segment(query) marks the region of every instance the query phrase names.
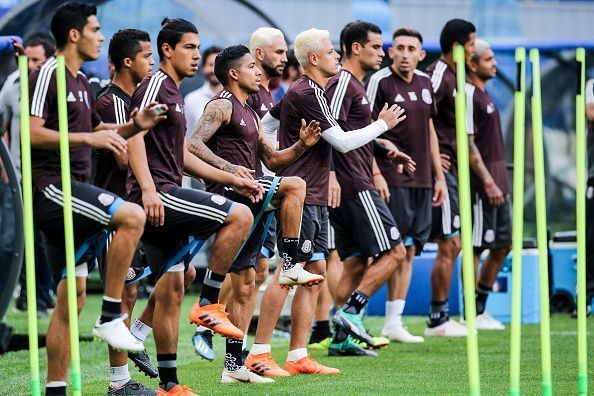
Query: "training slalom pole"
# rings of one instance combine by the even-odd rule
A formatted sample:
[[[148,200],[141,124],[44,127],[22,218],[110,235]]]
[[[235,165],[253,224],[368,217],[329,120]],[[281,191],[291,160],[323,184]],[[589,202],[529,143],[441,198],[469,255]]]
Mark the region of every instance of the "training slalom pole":
[[[461,226],[461,237],[463,268],[464,300],[464,308],[467,330],[468,330],[467,343],[468,375],[469,375],[470,395],[480,395],[480,384],[478,350],[478,340],[475,326],[476,310],[475,294],[474,255],[471,236],[472,231],[470,177],[468,134],[466,125],[465,72],[465,55],[463,46],[457,45],[454,48],[454,60],[456,64],[456,78],[457,84],[455,101],[457,153]]]
[[[530,59],[532,67],[533,94],[531,99],[532,109],[532,118],[533,138],[536,209],[537,240],[539,261],[540,297],[541,325],[540,323],[541,337],[542,394],[547,396],[552,395],[551,363],[550,327],[549,278],[548,272],[547,225],[544,158],[544,149],[542,119],[540,67],[539,49],[532,48],[530,52]]]
[[[576,59],[578,63],[578,89],[576,95],[576,211],[577,233],[577,297],[578,327],[577,331],[578,343],[578,395],[586,395],[588,390],[587,351],[586,300],[586,187],[586,150],[587,146],[585,128],[585,48],[577,48],[576,53]]]
[[[525,168],[524,164],[525,146],[525,72],[526,48],[520,47],[515,50],[515,59],[517,68],[516,81],[516,87],[514,95],[514,147],[513,200],[512,243],[513,260],[512,265],[512,309],[510,355],[510,384],[509,395],[518,396],[520,392],[521,321],[522,273],[523,230],[524,196],[524,176]]]
[[[29,356],[30,364],[30,379],[31,395],[39,396],[41,391],[40,386],[38,335],[36,293],[35,263],[34,240],[33,207],[31,156],[30,125],[28,70],[28,63],[27,56],[18,56],[18,63],[20,75],[20,128],[21,150],[21,162],[23,197],[23,215],[25,235],[25,251],[28,323]]]
[[[74,241],[70,168],[68,129],[68,120],[66,94],[66,74],[64,57],[58,55],[56,73],[58,97],[58,112],[60,143],[61,173],[63,197],[63,204],[66,260],[68,301],[69,328],[71,355],[71,376],[73,391],[73,395],[81,395],[81,375],[79,349],[79,338],[76,283],[75,268]]]

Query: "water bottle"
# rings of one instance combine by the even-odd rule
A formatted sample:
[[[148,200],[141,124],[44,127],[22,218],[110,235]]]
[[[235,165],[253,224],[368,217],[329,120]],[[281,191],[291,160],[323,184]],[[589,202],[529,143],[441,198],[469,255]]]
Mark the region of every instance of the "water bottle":
[[[22,38],[21,38],[17,36],[0,36],[0,53],[7,52],[13,52],[14,48],[11,39],[12,37],[22,44]]]

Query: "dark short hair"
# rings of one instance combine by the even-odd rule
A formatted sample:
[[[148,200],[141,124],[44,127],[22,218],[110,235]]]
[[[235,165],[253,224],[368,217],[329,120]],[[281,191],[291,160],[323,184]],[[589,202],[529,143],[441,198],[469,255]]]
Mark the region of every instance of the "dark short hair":
[[[452,19],[445,24],[440,36],[440,45],[442,53],[445,54],[449,53],[452,49],[454,43],[458,43],[462,45],[466,44],[469,40],[471,34],[476,32],[475,26],[470,22],[460,19]]]
[[[134,29],[123,29],[115,33],[110,41],[108,50],[109,58],[114,66],[115,70],[119,71],[123,65],[124,60],[127,58],[134,59],[138,53],[142,50],[141,42],[150,42],[150,37],[148,33],[142,30]]]
[[[222,50],[222,48],[218,46],[211,46],[207,48],[203,51],[202,66],[204,66],[208,57],[213,54],[217,54],[221,52]]]
[[[394,40],[398,37],[402,36],[413,37],[417,38],[422,45],[423,41],[423,40],[422,36],[419,31],[416,30],[411,28],[398,28],[394,33],[392,37],[392,40]]]
[[[294,53],[294,49],[292,49],[288,51],[287,56],[287,62],[285,65],[283,72],[283,79],[287,79],[289,76],[289,69],[290,67],[294,67],[295,69],[299,69],[300,65]]]
[[[69,2],[60,6],[56,11],[51,21],[51,31],[55,39],[57,48],[62,49],[68,42],[68,35],[70,30],[75,29],[82,33],[84,27],[88,22],[88,17],[98,14],[95,6],[91,4],[85,4],[77,2]]]
[[[174,49],[176,45],[180,42],[185,33],[193,33],[198,34],[198,30],[194,24],[182,18],[176,18],[174,19],[164,18],[161,24],[161,29],[158,34],[157,41],[157,47],[160,60],[164,58],[162,48],[163,44],[167,43]]]
[[[45,56],[47,58],[53,56],[56,50],[56,43],[53,37],[48,34],[44,32],[37,32],[26,38],[24,46],[26,47],[31,47],[42,46],[44,50]]]
[[[228,74],[229,70],[238,67],[240,59],[246,54],[250,54],[250,50],[244,45],[236,45],[225,48],[216,56],[215,61],[214,71],[217,78],[223,85],[227,84],[229,79]]]
[[[343,55],[348,58],[352,53],[352,45],[356,42],[364,46],[369,40],[369,32],[381,34],[382,32],[378,26],[369,22],[357,20],[357,21],[348,23],[342,30],[340,34],[340,49],[345,52]]]

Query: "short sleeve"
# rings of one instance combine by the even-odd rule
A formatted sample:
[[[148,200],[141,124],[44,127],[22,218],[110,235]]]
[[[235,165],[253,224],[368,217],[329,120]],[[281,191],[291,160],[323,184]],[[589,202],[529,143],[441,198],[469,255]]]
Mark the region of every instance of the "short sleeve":
[[[310,90],[303,96],[300,102],[302,113],[307,117],[306,122],[313,120],[317,121],[320,125],[321,133],[339,124],[337,122],[333,117],[328,103],[328,99],[325,91],[318,87],[312,86]]]
[[[594,79],[591,79],[587,81],[587,82],[585,90],[586,102],[586,104],[591,105],[589,104],[594,104]]]
[[[476,132],[476,117],[478,112],[475,111],[475,88],[472,84],[466,83],[465,87],[466,101],[466,127],[468,135],[474,135]],[[480,109],[476,105],[476,110]]]
[[[42,68],[30,75],[29,84],[29,93],[31,104],[30,112],[31,116],[38,117],[47,120],[50,111],[57,111],[57,94],[55,74],[55,68]]]
[[[130,108],[133,109],[137,108],[139,109],[143,108],[141,106],[145,97],[147,92],[147,88],[151,80],[150,78],[146,78],[140,83],[134,91],[131,98],[131,103]]]
[[[326,88],[326,93],[330,100],[330,108],[333,118],[341,123],[341,124],[347,121],[348,113],[352,103],[352,97],[346,94],[348,90],[348,86],[352,77],[351,73],[342,72],[337,82],[332,84]]]

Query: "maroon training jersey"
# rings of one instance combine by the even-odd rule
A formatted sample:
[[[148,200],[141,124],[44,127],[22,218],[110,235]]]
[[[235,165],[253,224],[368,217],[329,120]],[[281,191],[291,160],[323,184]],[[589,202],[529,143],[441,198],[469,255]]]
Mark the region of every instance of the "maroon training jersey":
[[[475,134],[474,140],[486,167],[497,185],[504,195],[509,194],[509,186],[507,174],[504,144],[499,112],[492,99],[487,92],[480,89],[469,83],[466,83],[467,107],[467,129],[469,134]],[[473,191],[481,194],[484,200],[488,198],[483,193],[482,182],[477,175],[471,171]]]
[[[213,153],[232,164],[241,166],[251,169],[255,169],[256,165],[259,161],[258,156],[258,142],[259,132],[258,121],[259,119],[257,114],[247,103],[244,105],[229,91],[223,90],[214,97],[211,101],[220,100],[227,100],[231,102],[232,106],[232,115],[229,123],[225,125],[221,125],[208,142],[207,145]],[[218,183],[207,182],[207,191],[220,194],[224,193],[224,186]]]
[[[85,75],[79,71],[75,77],[66,68],[66,79],[68,126],[68,133],[90,133],[102,121],[93,110],[93,100],[90,85]],[[56,65],[56,58],[49,58],[41,68],[30,75],[31,116],[39,117],[45,120],[44,128],[58,130],[57,86],[55,73]],[[51,184],[61,182],[60,154],[58,149],[49,150],[32,148],[32,173],[34,186],[38,192]],[[88,146],[70,147],[70,167],[72,179],[81,182],[88,183],[90,178],[92,148]]]
[[[184,101],[175,82],[160,68],[156,73],[147,77],[141,82],[132,95],[131,108],[143,108],[155,101],[168,106],[167,119],[160,122],[144,136],[148,165],[157,191],[168,192],[181,184],[183,173],[184,141],[186,129],[186,119],[184,115]],[[142,203],[142,195],[140,186],[131,169],[129,169],[127,190],[132,201],[138,203]]]
[[[370,104],[363,84],[351,73],[344,69],[330,79],[326,87],[326,93],[331,100],[330,107],[332,114],[344,131],[351,131],[368,126],[371,122],[371,115]],[[374,189],[372,164],[373,160],[373,141],[359,148],[344,154],[333,150],[333,157],[337,179],[341,187],[341,200],[345,201],[355,198],[358,192]]]
[[[124,124],[130,119],[130,109],[131,97],[116,85],[111,84],[99,93],[94,105],[94,109],[100,117],[102,121],[114,124]],[[127,166],[125,169],[121,169],[112,151],[103,149],[95,149],[96,167],[95,185],[112,192],[120,196],[124,196],[126,192]]]
[[[327,95],[322,87],[305,74],[291,86],[282,101],[271,110],[271,115],[280,120],[278,136],[280,150],[290,147],[298,141],[302,118],[308,124],[313,120],[319,121],[322,132],[338,124],[332,116]],[[307,184],[305,204],[312,205],[327,206],[328,200],[328,182],[332,151],[330,145],[321,138],[314,147],[310,148],[296,161],[278,173],[282,176],[300,176]]]
[[[437,112],[434,122],[439,142],[440,152],[449,155],[451,164],[450,172],[457,173],[457,165],[455,107],[456,77],[454,72],[443,60],[439,59],[427,68],[427,72],[431,75],[431,79]]]
[[[376,118],[386,102],[390,106],[395,104],[405,109],[406,119],[395,127],[385,133],[381,137],[389,140],[401,150],[412,157],[416,164],[416,171],[412,173],[404,169],[403,173],[396,172],[396,166],[390,160],[377,158],[378,165],[390,187],[425,188],[432,188],[432,164],[430,148],[430,135],[429,122],[436,114],[436,110],[431,81],[428,75],[419,71],[415,70],[410,84],[402,78],[390,67],[386,67],[374,74],[368,82],[367,93],[372,104],[373,117]]]
[[[251,94],[248,98],[247,103],[258,115],[261,120],[271,108],[272,109],[276,102],[270,91],[262,85],[260,85],[258,93]],[[258,178],[263,176],[262,165],[263,167],[262,161],[257,161],[255,169],[256,173],[255,174]]]

